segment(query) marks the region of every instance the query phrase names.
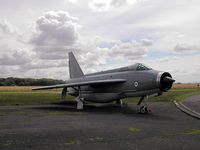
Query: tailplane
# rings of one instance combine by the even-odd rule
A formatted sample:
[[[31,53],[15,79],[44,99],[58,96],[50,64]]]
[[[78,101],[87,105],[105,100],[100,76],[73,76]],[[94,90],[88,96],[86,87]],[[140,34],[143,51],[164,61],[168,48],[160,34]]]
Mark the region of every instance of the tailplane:
[[[85,76],[84,75],[75,57],[73,53],[71,52],[68,53],[69,57],[69,68],[70,78],[77,78]]]

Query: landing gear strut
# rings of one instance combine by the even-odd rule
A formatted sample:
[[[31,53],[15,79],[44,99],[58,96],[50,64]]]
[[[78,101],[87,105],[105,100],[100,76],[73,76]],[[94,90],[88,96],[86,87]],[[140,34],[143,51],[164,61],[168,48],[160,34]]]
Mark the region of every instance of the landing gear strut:
[[[83,98],[80,98],[79,96],[74,99],[77,101],[77,108],[78,110],[82,110],[83,108]]]
[[[79,86],[78,89],[79,94],[75,99],[77,102],[77,108],[78,110],[82,110],[83,108],[83,103],[84,99],[82,98],[81,97],[81,88]]]
[[[118,99],[116,102],[117,105],[120,105],[121,109],[123,107],[123,103],[122,99]]]
[[[139,101],[137,105],[140,105],[143,101],[144,105],[142,106],[140,106],[139,111],[139,113],[144,114],[146,114],[150,112],[150,110],[148,108],[148,95],[144,96],[142,96]]]

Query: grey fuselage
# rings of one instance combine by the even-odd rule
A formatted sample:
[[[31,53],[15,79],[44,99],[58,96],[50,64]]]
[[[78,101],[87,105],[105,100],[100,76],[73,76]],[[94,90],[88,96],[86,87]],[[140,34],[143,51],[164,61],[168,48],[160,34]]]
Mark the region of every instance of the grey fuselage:
[[[161,81],[164,76],[168,76],[171,77],[171,75],[170,74],[166,72],[162,72],[151,69],[145,70],[136,70],[136,68],[129,66],[130,67],[125,67],[117,69],[110,70],[84,75],[84,77],[78,78],[69,79],[66,83],[71,83],[85,81],[101,80],[112,79],[126,79],[126,82],[121,83],[107,84],[97,85],[93,85],[81,86],[80,88],[80,92],[79,94],[77,89],[71,87],[67,89],[67,93],[70,95],[76,96],[77,97],[78,95],[86,101],[97,102],[102,103],[114,101],[125,98],[130,97],[139,97],[148,95],[152,95],[156,94],[159,95],[163,92],[161,91],[166,91],[171,88],[171,85],[162,85],[162,81]]]

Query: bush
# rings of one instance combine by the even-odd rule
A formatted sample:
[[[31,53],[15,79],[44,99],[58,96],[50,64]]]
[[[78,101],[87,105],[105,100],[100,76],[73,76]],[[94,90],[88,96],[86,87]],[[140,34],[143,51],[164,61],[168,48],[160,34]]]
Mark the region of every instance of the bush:
[[[45,86],[58,84],[62,84],[66,83],[65,81],[61,80],[57,80],[44,78],[40,79],[24,78],[16,78],[11,77],[7,78],[0,78],[0,86]]]

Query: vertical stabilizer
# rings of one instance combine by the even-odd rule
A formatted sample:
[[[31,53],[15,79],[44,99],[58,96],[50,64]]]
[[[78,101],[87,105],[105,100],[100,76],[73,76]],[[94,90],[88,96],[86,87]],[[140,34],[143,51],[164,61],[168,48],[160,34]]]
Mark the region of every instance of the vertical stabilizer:
[[[78,78],[84,76],[84,75],[75,57],[73,53],[71,52],[68,53],[69,57],[69,68],[70,78]]]

